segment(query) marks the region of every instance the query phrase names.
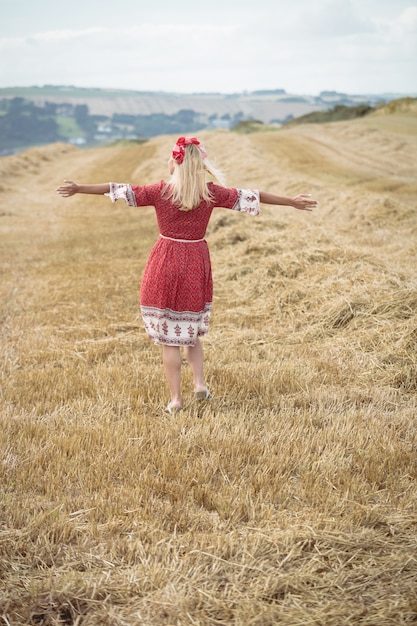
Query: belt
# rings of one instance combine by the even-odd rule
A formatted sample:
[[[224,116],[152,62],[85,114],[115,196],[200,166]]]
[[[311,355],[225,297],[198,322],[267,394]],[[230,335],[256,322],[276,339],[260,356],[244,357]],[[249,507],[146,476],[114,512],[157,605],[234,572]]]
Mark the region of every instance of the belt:
[[[165,236],[161,234],[160,233],[160,237],[161,237],[164,239],[181,242],[191,243],[195,243],[205,241],[205,239],[192,240],[184,239],[179,239]]]

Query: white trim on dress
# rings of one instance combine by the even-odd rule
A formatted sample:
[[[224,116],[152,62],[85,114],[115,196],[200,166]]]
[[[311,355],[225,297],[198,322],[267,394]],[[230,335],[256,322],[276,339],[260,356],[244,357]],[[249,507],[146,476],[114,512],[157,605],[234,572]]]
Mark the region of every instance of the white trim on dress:
[[[235,204],[231,209],[234,210],[243,212],[248,213],[254,216],[258,215],[260,212],[260,194],[258,190],[238,189],[237,188],[238,196],[237,200]]]
[[[161,309],[141,305],[141,313],[147,334],[153,340],[155,344],[162,344],[176,346],[191,346],[195,345],[197,338],[206,335],[208,331],[212,305],[211,303],[206,303],[203,311],[197,312],[177,312],[170,309]]]
[[[121,184],[110,182],[110,189],[109,193],[104,195],[110,198],[113,203],[120,199],[124,200],[128,206],[137,207],[135,196],[131,184]]]

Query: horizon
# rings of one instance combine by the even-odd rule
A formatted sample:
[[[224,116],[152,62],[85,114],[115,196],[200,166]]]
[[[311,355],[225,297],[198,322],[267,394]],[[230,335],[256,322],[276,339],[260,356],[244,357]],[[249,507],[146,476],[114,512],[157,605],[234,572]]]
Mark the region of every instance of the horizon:
[[[284,87],[253,89],[255,90],[244,89],[240,91],[175,91],[159,89],[157,90],[143,90],[123,88],[92,86],[69,85],[61,84],[46,84],[40,85],[36,84],[5,86],[0,87],[0,93],[9,90],[27,90],[36,89],[43,90],[52,89],[93,91],[122,92],[138,94],[154,94],[175,95],[227,95],[275,95],[309,97],[319,97],[325,94],[330,95],[358,97],[361,96],[388,96],[417,97],[417,90],[412,92],[408,91],[352,92],[333,90],[335,89],[323,89],[316,93],[308,92],[299,92],[289,91]]]

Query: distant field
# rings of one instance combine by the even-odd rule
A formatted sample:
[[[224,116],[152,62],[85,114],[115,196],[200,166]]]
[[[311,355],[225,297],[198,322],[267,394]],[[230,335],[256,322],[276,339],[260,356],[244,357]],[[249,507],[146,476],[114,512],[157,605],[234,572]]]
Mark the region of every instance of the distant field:
[[[138,92],[127,90],[116,90],[106,89],[106,90],[90,88],[46,86],[42,87],[31,86],[27,87],[20,87],[0,88],[0,97],[13,96],[18,96],[30,98],[39,96],[46,97],[51,96],[56,97],[75,96],[84,96],[90,98],[103,98],[103,96],[110,98],[115,97],[126,97],[130,95],[134,97],[141,93],[147,94],[153,92]]]
[[[79,137],[80,131],[78,126],[74,118],[67,117],[61,116],[57,116],[57,123],[60,131],[62,135],[66,137],[71,138]]]
[[[268,190],[282,194],[310,193],[321,202],[314,214],[265,205],[258,219],[216,208],[207,235],[213,262],[215,290],[213,322],[205,344],[207,375],[214,399],[201,408],[194,403],[188,369],[184,378],[185,410],[171,418],[163,412],[168,398],[162,370],[160,349],[148,342],[137,310],[140,275],[158,233],[153,208],[131,209],[98,197],[59,198],[53,190],[65,179],[146,183],[164,178],[173,136],[160,136],[144,143],[87,150],[56,144],[0,159],[0,302],[1,306],[0,365],[0,560],[1,566],[0,615],[5,625],[143,626],[275,626],[405,626],[417,622],[417,209],[417,118],[414,113],[381,114],[354,121],[306,125],[247,135],[220,131],[201,134],[209,153],[226,172],[230,185]]]
[[[172,115],[183,109],[190,109],[208,116],[216,114],[220,117],[227,114],[231,116],[241,112],[246,116],[268,122],[273,119],[283,119],[289,115],[298,116],[309,112],[324,109],[325,105],[317,105],[307,99],[300,98],[298,102],[285,102],[285,96],[273,95],[251,95],[237,94],[233,95],[217,94],[175,94],[160,92],[142,92],[115,90],[60,88],[51,86],[40,88],[33,87],[23,88],[6,88],[0,89],[0,98],[17,96],[29,98],[38,105],[42,105],[46,101],[57,103],[87,104],[90,114],[97,114],[110,116],[114,113],[122,113],[136,115],[147,115],[161,113]]]

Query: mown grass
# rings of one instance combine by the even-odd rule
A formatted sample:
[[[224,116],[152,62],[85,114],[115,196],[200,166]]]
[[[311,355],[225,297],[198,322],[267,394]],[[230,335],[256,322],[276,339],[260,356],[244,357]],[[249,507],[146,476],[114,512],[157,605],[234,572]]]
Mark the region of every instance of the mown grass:
[[[83,151],[55,145],[2,160],[1,227],[1,490],[0,615],[4,624],[145,625],[395,625],[412,624],[417,620],[416,505],[416,442],[417,319],[415,198],[409,191],[416,178],[410,161],[417,153],[414,118],[401,117],[401,124],[364,120],[241,136],[222,132],[203,135],[208,148],[226,168],[230,184],[288,193],[309,192],[320,198],[320,208],[313,216],[265,206],[259,219],[216,210],[208,231],[215,281],[213,324],[205,341],[207,376],[214,400],[200,407],[192,400],[190,371],[184,369],[185,410],[172,418],[162,411],[168,398],[158,349],[147,341],[138,313],[138,288],[146,257],[157,235],[153,210],[112,206],[103,198],[57,199],[53,190],[65,177],[87,182],[108,180],[149,182],[164,177],[172,137],[159,137],[144,144]]]

